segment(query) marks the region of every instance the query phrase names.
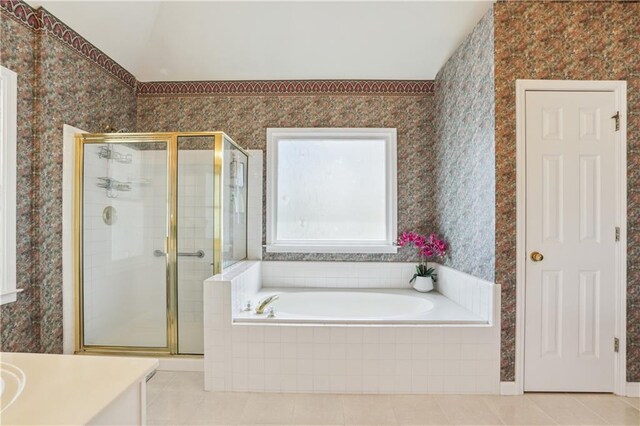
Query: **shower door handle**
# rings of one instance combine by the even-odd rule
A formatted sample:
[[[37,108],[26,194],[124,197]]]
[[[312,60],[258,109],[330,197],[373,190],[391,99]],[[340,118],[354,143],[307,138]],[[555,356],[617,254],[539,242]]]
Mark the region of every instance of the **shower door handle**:
[[[205,254],[203,250],[199,250],[195,252],[178,252],[177,256],[186,257],[193,257],[202,258],[206,255]],[[165,252],[156,249],[153,253],[155,257],[161,257],[165,256]]]

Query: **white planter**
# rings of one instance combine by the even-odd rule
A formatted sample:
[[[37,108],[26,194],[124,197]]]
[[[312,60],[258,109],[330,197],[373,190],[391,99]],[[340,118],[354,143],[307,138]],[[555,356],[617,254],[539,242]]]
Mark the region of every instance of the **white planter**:
[[[432,277],[419,277],[421,276],[417,277],[413,283],[413,288],[418,291],[421,292],[428,292],[433,290],[434,289]]]

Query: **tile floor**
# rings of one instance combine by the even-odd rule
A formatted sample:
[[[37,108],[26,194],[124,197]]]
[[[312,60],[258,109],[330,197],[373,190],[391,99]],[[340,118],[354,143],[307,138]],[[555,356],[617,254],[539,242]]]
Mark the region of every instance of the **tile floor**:
[[[203,391],[203,373],[171,372],[159,372],[148,382],[148,425],[371,425],[601,425],[640,425],[640,399],[598,394],[527,394],[523,396],[416,395],[357,395],[311,394],[243,393],[212,393]]]

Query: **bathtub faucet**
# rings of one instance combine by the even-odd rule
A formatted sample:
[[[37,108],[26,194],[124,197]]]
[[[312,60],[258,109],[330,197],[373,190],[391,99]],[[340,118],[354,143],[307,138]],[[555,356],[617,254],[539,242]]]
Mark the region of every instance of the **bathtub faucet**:
[[[277,295],[273,295],[266,298],[260,302],[259,303],[255,310],[256,314],[263,314],[265,309],[270,303],[279,298],[279,296]]]

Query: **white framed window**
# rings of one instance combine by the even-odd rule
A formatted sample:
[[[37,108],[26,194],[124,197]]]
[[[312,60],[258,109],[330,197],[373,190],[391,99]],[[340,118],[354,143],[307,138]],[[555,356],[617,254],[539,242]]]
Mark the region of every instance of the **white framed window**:
[[[397,137],[395,128],[268,128],[267,133],[267,252],[332,253],[396,253],[395,243],[397,236]]]
[[[0,66],[0,304],[14,302],[18,291],[16,287],[16,203],[17,123],[17,73]]]

